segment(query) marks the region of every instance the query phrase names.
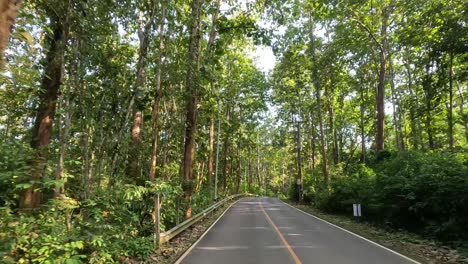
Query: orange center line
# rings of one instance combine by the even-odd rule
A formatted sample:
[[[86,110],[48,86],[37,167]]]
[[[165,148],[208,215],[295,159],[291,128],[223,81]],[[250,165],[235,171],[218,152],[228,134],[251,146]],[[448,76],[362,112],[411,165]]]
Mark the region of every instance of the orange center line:
[[[290,245],[284,237],[277,226],[274,223],[267,213],[264,209],[262,203],[260,203],[261,210],[262,210],[266,217],[268,221],[275,230],[278,235],[289,252],[294,260],[295,264],[302,264],[302,263]]]

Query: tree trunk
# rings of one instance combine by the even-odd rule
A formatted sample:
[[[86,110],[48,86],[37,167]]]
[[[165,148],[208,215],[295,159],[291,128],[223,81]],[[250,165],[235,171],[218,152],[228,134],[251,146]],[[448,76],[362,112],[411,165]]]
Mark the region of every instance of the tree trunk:
[[[334,125],[334,90],[329,91],[325,85],[325,97],[328,99],[327,106],[329,117],[329,129],[332,134],[333,138],[332,158],[335,165],[339,163],[339,152],[337,138],[337,133],[336,129]],[[331,77],[332,79],[332,84],[330,85],[333,85],[333,72]]]
[[[463,91],[460,87],[459,83],[457,82],[456,81],[458,90],[460,97],[460,105],[459,110],[461,119],[465,129],[465,137],[467,143],[468,141],[468,114],[465,114],[464,109],[464,105],[465,103]]]
[[[316,138],[315,137],[315,130],[313,118],[313,114],[311,114],[310,117],[310,124],[311,138],[310,136],[311,144],[311,157],[310,155],[311,161],[311,169],[314,170],[315,170],[315,153],[316,149],[315,142]]]
[[[386,76],[387,50],[386,52],[387,44],[387,26],[389,15],[389,9],[387,6],[382,12],[382,22],[380,34],[382,41],[380,44],[380,50],[379,54],[380,58],[379,79],[377,90],[377,128],[376,147],[378,151],[384,150],[384,146],[385,112],[385,82]]]
[[[256,153],[257,158],[256,175],[259,188],[261,186],[260,173],[260,148],[259,135],[257,132],[257,153]]]
[[[82,164],[82,169],[83,189],[84,199],[88,199],[90,194],[91,184],[91,173],[90,148],[90,144],[91,130],[88,125],[85,124],[85,129],[86,129],[81,139],[82,156],[81,160],[83,161]]]
[[[35,150],[35,157],[32,163],[32,170],[31,181],[40,181],[46,168],[48,157],[48,147],[50,143],[52,134],[52,127],[56,110],[56,105],[60,87],[63,81],[63,77],[64,57],[67,45],[69,26],[69,18],[71,14],[72,6],[72,1],[69,0],[67,14],[63,22],[54,14],[50,14],[50,30],[47,34],[48,49],[45,62],[45,68],[41,84],[41,91],[39,97],[39,108],[37,109],[35,121],[32,131],[31,147]],[[40,187],[35,182],[31,187],[23,191],[20,198],[20,207],[25,208],[36,208],[40,205],[42,197],[42,192],[35,190]]]
[[[360,93],[360,122],[361,142],[361,162],[364,163],[366,162],[366,142],[365,127],[364,123],[365,113],[365,109],[364,94],[363,89],[361,86]]]
[[[237,159],[236,174],[236,187],[235,194],[238,194],[239,192],[241,180],[241,165],[240,152],[241,148],[240,135],[238,138],[236,161]]]
[[[68,145],[69,131],[71,124],[71,115],[69,107],[70,105],[70,101],[68,95],[64,95],[63,101],[60,104],[61,108],[65,109],[66,111],[64,115],[63,120],[61,114],[58,121],[59,127],[59,137],[60,147],[59,158],[55,174],[55,181],[59,182],[58,181],[62,179],[64,171],[64,163],[66,158]],[[60,185],[56,185],[54,188],[54,198],[58,197],[64,189],[64,182]]]
[[[434,143],[432,131],[432,98],[433,100],[432,78],[430,70],[432,67],[432,60],[430,57],[426,66],[426,75],[425,80],[423,84],[423,87],[425,91],[426,114],[425,123],[426,132],[428,136],[429,147],[430,149],[434,149]]]
[[[159,52],[157,64],[158,68],[156,80],[156,86],[155,97],[153,107],[152,116],[153,122],[152,149],[150,161],[150,173],[149,177],[150,181],[154,181],[156,176],[156,168],[158,144],[159,132],[159,112],[161,96],[161,79],[163,68],[162,61],[164,45],[164,30],[165,10],[164,6],[161,11],[161,19],[159,25],[159,48],[158,52]]]
[[[146,84],[146,71],[148,47],[151,37],[151,31],[153,24],[154,15],[152,13],[148,21],[144,22],[144,15],[143,11],[140,11],[139,19],[138,23],[139,51],[136,76],[135,88],[134,92],[136,96],[133,113],[134,111],[133,123],[131,131],[131,139],[132,143],[129,154],[129,166],[128,171],[130,178],[137,182],[141,181],[141,163],[140,159],[141,153],[141,133],[143,122],[143,104],[141,98],[143,95]]]
[[[215,126],[214,113],[211,113],[210,118],[209,138],[209,151],[208,170],[208,175],[207,180],[208,186],[213,186],[213,182],[214,162],[214,151],[215,131]]]
[[[161,11],[161,17],[159,23],[158,29],[159,33],[159,41],[157,65],[158,69],[156,79],[156,88],[154,101],[152,113],[152,119],[153,124],[152,131],[152,148],[150,160],[150,173],[149,177],[150,181],[154,182],[156,178],[157,153],[158,149],[159,129],[159,117],[161,94],[161,88],[163,65],[162,60],[164,48],[164,26],[166,11],[164,7],[163,3],[161,3],[162,8]],[[160,235],[160,196],[158,192],[154,198],[154,203],[152,215],[154,234],[154,244],[155,246],[159,245]]]
[[[217,34],[217,29],[219,12],[220,10],[221,0],[215,0],[215,10],[212,16],[212,24],[209,38],[206,50],[206,57],[208,61],[212,66],[212,71],[209,75],[211,91],[211,95],[214,96],[215,92],[214,78],[212,77],[214,70],[214,63],[210,61],[212,59],[213,47]],[[214,152],[214,137],[215,117],[213,111],[210,116],[209,139],[209,148],[208,171],[208,185],[211,186],[213,185],[213,174]]]
[[[449,97],[448,118],[448,127],[449,147],[451,149],[453,149],[454,143],[453,122],[453,54],[454,53],[450,52],[449,63]]]
[[[185,136],[185,142],[182,166],[182,178],[186,183],[185,194],[187,202],[190,203],[191,195],[192,191],[191,182],[193,178],[193,164],[195,152],[195,139],[197,123],[197,112],[199,93],[199,83],[198,76],[200,64],[200,40],[202,36],[201,20],[203,0],[192,0],[191,6],[190,33],[190,38],[188,52],[188,62],[185,85],[186,107]],[[186,215],[186,217],[191,217],[191,209],[189,205]]]
[[[4,68],[3,67],[4,59],[4,53],[8,45],[9,35],[10,37],[10,32],[16,19],[22,0],[0,0],[0,69]]]
[[[247,185],[248,191],[250,191],[252,182],[251,164],[250,153],[250,148],[248,148],[247,152]]]
[[[394,80],[394,76],[393,63],[390,50],[387,43],[387,50],[389,66],[391,91],[392,93],[393,118],[393,122],[395,127],[395,134],[396,146],[398,150],[405,150],[404,138],[402,130],[402,120],[401,105],[399,97],[397,94]]]
[[[312,78],[314,81],[315,92],[317,103],[317,113],[319,122],[320,138],[322,158],[322,167],[324,182],[328,185],[328,168],[327,153],[327,149],[325,141],[324,128],[322,115],[321,104],[321,94],[320,96],[321,88],[321,83],[318,74],[318,69],[316,56],[315,51],[314,23],[314,22],[311,16],[311,49],[310,47],[313,65]]]
[[[413,146],[415,149],[419,149],[420,145],[420,129],[419,120],[416,116],[416,114],[415,107],[417,111],[417,109],[414,104],[411,104],[410,107],[411,130],[411,135]],[[409,58],[409,54],[408,56],[405,65],[408,81],[408,89],[413,102],[416,104],[419,102],[417,94],[413,89],[413,85],[410,63]]]
[[[300,123],[301,122],[297,121],[297,130],[296,141],[297,161],[297,177],[296,181],[301,183],[301,185],[303,184],[302,165],[302,155],[301,157],[302,151],[301,133],[300,128]],[[299,199],[297,200],[301,201],[302,195],[301,190],[299,190]],[[294,119],[293,122],[294,124]]]
[[[227,178],[228,162],[227,158],[228,158],[229,143],[230,135],[229,131],[227,131],[225,137],[224,141],[223,154],[223,192],[225,192],[227,187]],[[226,117],[229,124],[230,118],[230,110],[228,107],[226,115]]]

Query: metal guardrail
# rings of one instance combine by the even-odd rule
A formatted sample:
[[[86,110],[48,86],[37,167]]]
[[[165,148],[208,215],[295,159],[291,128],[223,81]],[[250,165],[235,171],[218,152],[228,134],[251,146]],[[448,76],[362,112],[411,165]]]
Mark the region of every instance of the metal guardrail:
[[[159,243],[160,245],[165,243],[167,242],[200,220],[208,214],[215,210],[228,201],[230,201],[236,198],[244,196],[250,196],[250,194],[236,194],[238,195],[233,195],[226,198],[218,202],[207,208],[201,212],[195,215],[169,230],[160,234]]]

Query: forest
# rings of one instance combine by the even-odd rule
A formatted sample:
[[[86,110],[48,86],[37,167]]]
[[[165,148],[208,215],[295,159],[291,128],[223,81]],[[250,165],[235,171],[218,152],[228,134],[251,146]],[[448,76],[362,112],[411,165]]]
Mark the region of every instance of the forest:
[[[468,4],[462,0],[209,0],[174,1],[167,0],[0,0],[0,263],[118,263],[120,255],[143,260],[159,245],[154,239],[156,217],[163,232],[225,197],[241,193],[277,197],[313,206],[322,211],[339,215],[351,214],[353,203],[362,203],[365,221],[394,230],[405,230],[451,245],[468,247]],[[268,70],[258,66],[265,53],[253,56],[257,50],[272,50],[276,62]]]

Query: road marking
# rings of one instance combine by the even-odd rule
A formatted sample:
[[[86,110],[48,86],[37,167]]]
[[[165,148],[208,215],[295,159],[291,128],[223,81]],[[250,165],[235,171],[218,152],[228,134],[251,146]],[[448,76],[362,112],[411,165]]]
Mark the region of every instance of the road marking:
[[[278,200],[290,207],[295,209],[318,220],[328,224],[336,228],[346,232],[350,234],[366,241],[385,250],[389,251],[407,260],[416,264],[421,264],[421,263],[395,251],[375,242],[368,239],[352,232],[336,225],[329,222],[318,217],[308,213],[289,204],[279,199]]]
[[[295,253],[290,245],[286,240],[278,228],[271,219],[263,207],[263,206],[261,203],[260,206],[262,210],[268,221],[275,230],[278,235],[289,252],[294,260],[295,263],[298,264],[302,264],[298,257]]]
[[[173,264],[180,264],[184,259],[193,249],[216,224],[224,215],[230,208],[241,200],[242,199],[238,200],[229,206],[220,216],[202,235],[184,254]]]

